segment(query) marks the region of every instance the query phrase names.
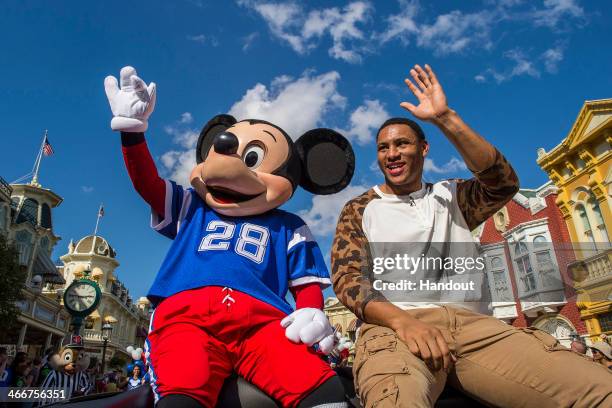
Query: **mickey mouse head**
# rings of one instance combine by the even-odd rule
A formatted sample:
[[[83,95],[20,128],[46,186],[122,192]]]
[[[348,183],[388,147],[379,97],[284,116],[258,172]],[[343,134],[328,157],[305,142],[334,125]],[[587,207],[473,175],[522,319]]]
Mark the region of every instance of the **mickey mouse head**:
[[[282,128],[267,121],[252,119],[238,121],[230,115],[222,114],[214,117],[204,126],[200,134],[196,149],[197,166],[193,169],[190,177],[192,186],[211,208],[221,214],[229,216],[244,216],[260,214],[278,207],[289,200],[299,185],[313,194],[331,194],[341,191],[349,184],[354,172],[354,153],[348,140],[334,130],[321,128],[307,131],[295,143]]]

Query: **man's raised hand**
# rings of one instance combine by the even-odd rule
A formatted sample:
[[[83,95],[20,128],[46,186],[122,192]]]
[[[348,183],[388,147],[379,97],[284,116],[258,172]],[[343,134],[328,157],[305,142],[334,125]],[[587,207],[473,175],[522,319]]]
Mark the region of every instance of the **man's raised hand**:
[[[145,132],[148,126],[148,118],[154,109],[156,100],[156,86],[153,81],[147,86],[143,80],[138,77],[135,69],[129,65],[121,69],[120,76],[120,88],[117,79],[113,76],[107,76],[104,81],[105,91],[114,117],[111,122],[111,127],[113,131],[132,132]]]
[[[424,70],[417,64],[409,71],[417,86],[408,77],[404,81],[408,87],[418,100],[420,104],[416,105],[408,102],[403,102],[399,105],[413,114],[416,118],[427,121],[434,121],[450,111],[444,92],[433,71],[430,66],[426,64]]]

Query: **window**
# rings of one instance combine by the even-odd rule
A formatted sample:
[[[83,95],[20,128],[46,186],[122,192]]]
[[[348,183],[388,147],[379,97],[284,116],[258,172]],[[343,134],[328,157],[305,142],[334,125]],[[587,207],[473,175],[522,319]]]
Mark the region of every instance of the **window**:
[[[608,235],[606,229],[605,223],[603,218],[601,212],[599,205],[597,201],[593,196],[587,201],[587,205],[591,213],[592,218],[597,234],[597,241],[604,243],[608,243],[609,241]]]
[[[585,207],[581,204],[577,205],[575,210],[579,220],[580,220],[579,224],[579,228],[588,242],[595,243],[589,219],[587,215]]]
[[[533,269],[531,263],[527,246],[522,239],[516,244],[515,249],[515,261],[517,265],[519,272],[521,282],[522,280],[524,291],[527,292],[532,291],[536,289],[536,281]]]
[[[35,200],[30,198],[26,198],[22,205],[21,209],[17,218],[16,223],[19,224],[25,222],[29,222],[35,226],[37,225],[38,213],[38,209],[39,203]]]
[[[40,251],[41,251],[46,255],[50,255],[50,250],[49,246],[50,242],[48,237],[47,236],[43,236],[40,241],[39,246]]]
[[[513,302],[513,297],[506,276],[506,269],[505,264],[501,256],[495,256],[491,257],[488,265],[491,278],[489,284],[493,300],[497,302]]]
[[[0,204],[0,231],[5,231],[7,228],[7,220],[8,210],[6,205],[2,204]]]
[[[44,228],[51,229],[52,225],[51,210],[49,205],[45,203],[43,203],[41,207],[41,221],[40,225]]]
[[[600,326],[602,332],[607,332],[612,331],[612,312],[608,312],[608,313],[598,315],[598,319]]]
[[[27,266],[30,260],[32,249],[32,244],[31,242],[32,238],[32,234],[25,230],[19,230],[15,235],[16,247],[19,252],[19,263],[22,265]]]

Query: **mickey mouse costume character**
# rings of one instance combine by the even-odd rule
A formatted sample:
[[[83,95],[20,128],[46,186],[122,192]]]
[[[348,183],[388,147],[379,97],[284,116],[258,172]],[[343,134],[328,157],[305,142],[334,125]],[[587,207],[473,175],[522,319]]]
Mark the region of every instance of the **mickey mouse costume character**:
[[[225,379],[234,371],[286,407],[346,407],[342,385],[335,374],[310,346],[317,344],[321,351],[329,354],[334,344],[333,330],[322,310],[323,304],[322,288],[331,283],[322,254],[307,225],[297,216],[277,208],[289,200],[299,185],[314,194],[332,194],[349,185],[354,169],[354,155],[349,141],[331,129],[309,130],[295,142],[280,127],[262,120],[237,120],[229,115],[217,115],[202,128],[195,153],[197,161],[190,178],[192,188],[185,189],[173,182],[160,178],[145,142],[144,133],[156,100],[156,87],[153,82],[147,86],[132,67],[124,67],[120,74],[120,86],[113,76],[105,78],[105,89],[113,112],[112,129],[121,132],[124,159],[134,187],[152,208],[152,228],[174,241],[148,294],[155,308],[145,349],[157,406],[214,406]],[[285,299],[288,290],[294,295],[297,310],[293,311]]]

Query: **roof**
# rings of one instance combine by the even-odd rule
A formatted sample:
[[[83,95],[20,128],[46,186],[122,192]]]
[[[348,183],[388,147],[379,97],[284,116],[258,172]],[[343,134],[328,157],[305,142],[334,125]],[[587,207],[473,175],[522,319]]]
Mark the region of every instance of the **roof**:
[[[83,238],[76,244],[74,252],[76,254],[89,254],[93,252],[95,254],[112,258],[115,258],[116,252],[103,237],[90,235]]]

